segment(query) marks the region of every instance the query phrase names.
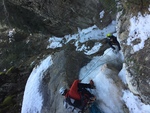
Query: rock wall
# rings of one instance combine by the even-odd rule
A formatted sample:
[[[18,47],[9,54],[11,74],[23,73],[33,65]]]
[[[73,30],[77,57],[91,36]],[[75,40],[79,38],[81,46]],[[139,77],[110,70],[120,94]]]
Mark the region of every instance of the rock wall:
[[[2,22],[6,24],[10,27],[16,26],[17,27],[31,33],[33,32],[37,32],[48,33],[57,36],[62,36],[64,35],[73,33],[78,31],[78,27],[81,28],[86,28],[95,24],[101,28],[102,28],[110,23],[112,19],[116,18],[115,17],[111,10],[114,9],[114,13],[116,10],[115,3],[113,0],[104,2],[102,2],[98,0],[87,0],[89,1],[81,0],[11,0],[5,1],[3,0],[2,5],[2,9],[0,13],[2,14],[1,18]],[[99,15],[100,11],[104,10],[105,9],[106,9],[104,18],[100,20]],[[110,5],[108,5],[111,1],[111,8],[110,10]],[[9,13],[9,16],[5,15]]]
[[[0,113],[19,113],[20,111],[23,96],[24,88],[25,90],[25,85],[29,75],[31,72],[25,67],[21,67],[15,68],[17,67],[11,67],[10,69],[5,72],[1,73],[0,71]]]
[[[139,11],[143,13],[146,13],[148,9],[147,5],[143,5],[147,2],[142,0],[135,3],[135,1],[128,1],[126,2],[122,1],[122,5],[121,3],[123,9],[121,13],[120,12],[120,16],[118,19],[118,27],[119,31],[118,32],[118,36],[120,40],[125,60],[125,63],[127,71],[126,79],[128,84],[129,89],[135,94],[140,95],[140,96],[144,103],[149,104],[150,104],[150,74],[149,76],[150,71],[149,66],[150,68],[149,61],[149,56],[150,56],[149,52],[150,48],[149,49],[150,43],[150,39],[146,40],[144,45],[145,47],[141,50],[137,52],[133,53],[132,51],[133,51],[131,46],[127,45],[127,40],[129,36],[130,19],[132,16],[136,16]],[[133,44],[139,43],[137,39],[137,42],[133,42]],[[138,4],[140,5],[137,5]],[[142,8],[139,8],[140,7]]]

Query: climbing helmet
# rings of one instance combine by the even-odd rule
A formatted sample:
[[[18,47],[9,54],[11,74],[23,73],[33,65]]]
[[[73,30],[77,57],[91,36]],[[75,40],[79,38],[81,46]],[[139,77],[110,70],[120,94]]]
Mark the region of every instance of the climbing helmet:
[[[109,37],[112,36],[112,35],[113,34],[109,33],[105,36]]]

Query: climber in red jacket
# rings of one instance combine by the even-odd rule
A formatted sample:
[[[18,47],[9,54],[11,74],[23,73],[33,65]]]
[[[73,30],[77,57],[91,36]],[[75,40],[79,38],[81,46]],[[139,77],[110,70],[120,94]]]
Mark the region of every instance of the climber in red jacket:
[[[64,87],[60,88],[59,93],[60,91],[60,94],[66,97],[66,101],[71,105],[78,108],[83,110],[87,103],[84,101],[90,101],[88,100],[93,101],[96,99],[94,95],[89,92],[86,88],[94,89],[95,88],[94,84],[95,83],[91,80],[89,84],[81,83],[80,84],[80,80],[75,80],[69,90],[68,89]],[[70,99],[74,99],[74,100],[72,103]]]

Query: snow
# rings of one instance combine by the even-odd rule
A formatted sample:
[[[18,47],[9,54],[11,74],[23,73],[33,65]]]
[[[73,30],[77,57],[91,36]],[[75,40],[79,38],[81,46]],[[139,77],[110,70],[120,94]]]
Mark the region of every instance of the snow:
[[[150,24],[150,15],[146,14],[142,15],[141,13],[138,13],[138,16],[135,16],[130,19],[131,27],[130,25],[129,33],[129,37],[127,41],[127,44],[132,46],[134,51],[135,52],[136,52],[144,48],[145,41],[150,37],[150,32],[149,28]],[[137,40],[138,39],[141,41],[137,44],[133,44],[133,41]]]
[[[13,42],[14,40],[14,35],[16,34],[16,30],[14,28],[8,31],[9,43]]]
[[[42,96],[39,90],[40,83],[42,79],[42,76],[44,72],[48,67],[52,65],[53,62],[52,61],[51,56],[48,56],[47,58],[43,60],[39,66],[35,67],[30,75],[26,84],[23,100],[22,109],[21,113],[36,113],[40,112],[41,108],[42,108],[42,104],[43,100]]]
[[[49,41],[50,45],[47,46],[47,49],[50,48],[54,49],[56,47],[62,47],[62,43],[61,43],[63,39],[61,38],[59,38],[54,36],[50,38]]]
[[[95,39],[98,40],[105,38],[107,33],[111,33],[115,32],[115,29],[116,21],[112,21],[112,23],[105,28],[101,30],[95,25],[86,29],[82,29],[82,30],[78,28],[78,33],[73,35],[66,35],[63,37],[50,37],[49,41],[50,45],[47,46],[47,49],[50,48],[54,49],[62,46],[63,41],[61,40],[64,39],[67,41],[64,43],[68,43],[71,40],[75,39],[77,41],[76,44],[75,46],[77,47],[78,45],[77,43],[79,42],[81,43],[86,42],[86,41]],[[79,49],[79,51],[83,50],[84,49]]]
[[[97,52],[100,48],[101,47],[101,43],[97,43],[99,42],[95,43],[95,44],[92,48],[91,50],[87,51],[87,49],[84,53],[87,55],[90,55]]]
[[[9,36],[10,38],[14,36],[15,32],[16,33],[14,28],[11,30],[9,30],[8,34],[8,38]]]
[[[107,62],[115,64],[113,65],[117,65],[124,60],[122,52],[120,51],[117,53],[113,52],[111,48],[108,48],[104,53],[104,55],[95,57],[84,67],[81,69],[79,77],[82,81],[86,83],[90,81],[90,79],[93,79],[95,83],[96,87],[96,92],[92,91],[96,96],[99,101],[99,107],[105,111],[105,113],[122,113],[121,107],[122,105],[122,101],[124,101],[130,112],[131,113],[150,113],[150,105],[145,105],[145,104],[141,102],[140,98],[128,90],[122,90],[120,93],[120,90],[115,84],[113,80],[109,77],[112,72],[113,71],[108,68],[107,67]],[[84,44],[80,47],[78,47],[78,43],[80,42],[84,42],[88,40],[92,40],[95,39],[99,40],[105,38],[106,34],[110,32],[112,33],[115,32],[115,27],[116,23],[114,20],[109,26],[101,30],[95,25],[86,29],[82,29],[84,30],[79,29],[77,34],[71,35],[67,35],[63,37],[54,37],[56,36],[50,37],[49,43],[50,41],[50,44],[46,47],[54,49],[62,46],[63,43],[65,44],[69,42],[70,40],[74,39],[76,40],[75,45],[77,49],[75,50],[80,51],[85,51],[85,54],[92,54],[98,50],[101,46],[101,44],[100,43],[96,43],[94,47],[90,50],[86,50],[88,49]],[[42,100],[43,102],[42,96],[39,90],[39,87],[42,75],[47,68],[52,65],[52,61],[51,56],[49,56],[41,62],[41,64],[33,69],[32,73],[31,73],[26,85],[24,95],[22,109],[21,113],[25,113],[30,112],[35,113],[40,112],[42,107]],[[150,22],[150,15],[146,15],[142,16],[139,12],[139,14],[136,18],[135,16],[130,19],[131,25],[129,31],[129,37],[127,41],[127,44],[133,46],[134,52],[138,51],[144,47],[144,43],[148,38],[150,36],[150,32],[148,29]],[[126,84],[126,70],[124,66],[123,67],[121,71],[120,71],[118,75],[124,84]],[[141,42],[135,45],[134,46],[132,42],[137,39],[141,39]],[[64,38],[66,41],[64,43]]]
[[[126,73],[125,64],[123,64],[123,68],[122,69],[119,73],[118,75],[124,84],[127,84],[126,80],[126,76],[127,74]]]
[[[100,19],[103,18],[105,13],[104,11],[105,10],[101,11],[99,15],[100,15]]]
[[[124,101],[129,109],[130,113],[150,113],[150,105],[146,105],[143,103],[141,101],[139,97],[134,95],[128,90],[124,90],[123,93],[123,97],[117,98],[120,96],[119,91],[111,79],[106,76],[107,75],[111,75],[111,70],[106,67],[105,63],[112,62],[115,64],[117,63],[114,61],[118,61],[123,62],[123,58],[124,60],[122,53],[120,52],[116,54],[110,49],[107,49],[104,54],[103,56],[95,57],[94,56],[93,60],[84,67],[81,69],[79,78],[81,79],[83,83],[87,83],[92,79],[93,79],[96,86],[96,92],[95,94],[98,100],[102,100],[100,101],[104,103],[99,105],[101,106],[100,109],[101,109],[106,113],[121,113],[124,111],[120,111],[121,107],[121,100],[125,100]],[[123,67],[119,74],[118,75],[123,82],[125,84],[126,84],[126,80],[125,78],[126,74],[126,70],[124,65]]]
[[[118,57],[122,54],[120,52],[116,54],[116,53],[113,52],[111,48],[105,51],[103,56],[98,56],[94,58],[93,59],[93,60],[84,67],[81,69],[79,77],[82,82],[85,83],[90,83],[88,82],[92,79],[94,81],[96,88],[96,92],[95,94],[97,98],[97,101],[101,101],[100,105],[99,103],[100,109],[101,109],[106,113],[123,113],[122,109],[121,111],[122,104],[121,100],[121,93],[119,93],[119,90],[114,82],[109,76],[112,76],[113,72],[113,71],[108,68],[106,64],[108,63],[112,63],[115,65],[119,64],[120,62],[120,57]]]
[[[124,101],[125,101],[127,106],[129,109],[130,113],[150,113],[150,105],[146,105],[142,103],[140,99],[128,90],[125,90],[123,96]]]

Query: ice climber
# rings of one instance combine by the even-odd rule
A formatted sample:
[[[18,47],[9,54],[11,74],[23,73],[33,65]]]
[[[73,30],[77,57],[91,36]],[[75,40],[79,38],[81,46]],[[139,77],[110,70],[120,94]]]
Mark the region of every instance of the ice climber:
[[[96,97],[87,90],[87,88],[92,89],[96,88],[95,87],[94,84],[95,83],[91,80],[89,84],[81,83],[80,80],[75,80],[70,88],[71,89],[64,88],[66,87],[61,87],[59,91],[59,93],[65,97],[64,107],[67,109],[71,109],[68,111],[72,111],[73,112],[76,108],[79,109],[80,112],[77,112],[80,113],[81,111],[81,113],[86,109],[84,108],[88,106],[87,105],[95,101]],[[67,105],[68,103],[69,105],[69,106]],[[73,107],[70,107],[71,106]]]
[[[121,49],[119,42],[117,41],[117,37],[116,37],[110,33],[108,33],[107,36],[107,42],[113,50],[117,50],[116,49],[113,45],[117,45],[118,47],[118,51],[122,50]]]

